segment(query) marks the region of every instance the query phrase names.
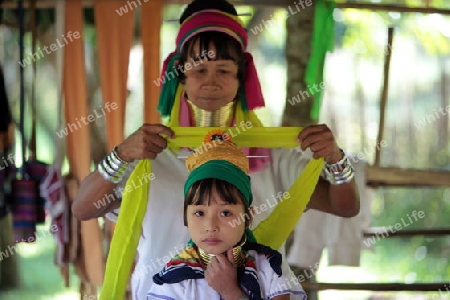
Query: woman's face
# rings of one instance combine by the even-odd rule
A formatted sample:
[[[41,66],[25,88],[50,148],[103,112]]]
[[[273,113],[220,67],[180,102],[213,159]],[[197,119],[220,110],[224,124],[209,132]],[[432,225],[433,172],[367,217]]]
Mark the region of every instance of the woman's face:
[[[239,81],[237,76],[238,72],[238,65],[232,60],[215,60],[215,48],[212,43],[208,50],[209,60],[205,58],[191,59],[187,60],[183,67],[185,74],[185,92],[189,100],[197,107],[209,111],[214,111],[219,109],[232,101],[236,98],[239,86]],[[193,46],[193,52],[196,57],[201,57],[200,45],[198,41]]]

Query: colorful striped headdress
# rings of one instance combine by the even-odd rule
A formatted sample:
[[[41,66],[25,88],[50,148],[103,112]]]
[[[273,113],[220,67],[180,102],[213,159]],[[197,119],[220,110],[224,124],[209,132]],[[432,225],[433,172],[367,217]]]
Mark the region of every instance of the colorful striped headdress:
[[[241,44],[244,54],[246,67],[244,85],[241,89],[240,96],[241,107],[244,113],[265,105],[260,84],[254,63],[252,55],[246,51],[248,43],[248,36],[245,28],[241,20],[237,16],[217,10],[209,9],[194,13],[182,23],[176,39],[176,50],[167,57],[164,62],[160,78],[163,83],[158,106],[158,110],[162,117],[172,117],[172,109],[182,95],[183,85],[176,79],[170,80],[167,75],[168,72],[177,73],[175,63],[180,60],[182,50],[185,46],[193,37],[202,32],[222,32],[236,39]],[[166,75],[166,80],[163,80]]]

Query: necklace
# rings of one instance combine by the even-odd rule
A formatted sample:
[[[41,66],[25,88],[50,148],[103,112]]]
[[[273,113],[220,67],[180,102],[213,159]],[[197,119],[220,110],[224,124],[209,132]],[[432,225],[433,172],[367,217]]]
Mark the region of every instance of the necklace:
[[[229,126],[232,120],[235,108],[235,101],[229,103],[215,111],[208,111],[201,109],[196,106],[188,99],[186,99],[192,111],[192,120],[197,127],[224,127]]]
[[[233,247],[233,252],[234,264],[237,268],[238,267],[242,266],[245,262],[246,259],[245,252],[242,248],[246,241],[246,236],[244,233],[244,236],[240,243]],[[203,249],[199,248],[198,247],[199,254],[202,261],[205,265],[208,265],[213,257],[215,256],[214,254],[210,254],[206,253]]]

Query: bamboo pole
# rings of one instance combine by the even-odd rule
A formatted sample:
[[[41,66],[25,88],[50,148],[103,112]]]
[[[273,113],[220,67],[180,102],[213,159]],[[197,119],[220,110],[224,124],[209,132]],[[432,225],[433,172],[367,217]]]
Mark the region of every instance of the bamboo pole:
[[[444,59],[440,58],[441,62],[440,64],[441,68],[440,89],[441,87],[441,106],[445,111],[447,106],[450,106],[449,99],[450,93],[449,82],[447,72],[445,66]],[[448,140],[449,132],[448,128],[449,123],[449,119],[448,115],[439,119],[438,134],[438,149],[442,149],[447,146],[449,142]]]
[[[388,41],[385,52],[384,72],[383,81],[383,86],[380,103],[380,117],[378,133],[377,141],[381,142],[383,139],[385,120],[385,114],[388,95],[389,77],[389,73],[391,57],[392,49],[392,44],[394,32],[394,28],[390,27],[388,30]],[[381,148],[376,146],[375,151],[375,161],[374,165],[379,167],[380,163]]]

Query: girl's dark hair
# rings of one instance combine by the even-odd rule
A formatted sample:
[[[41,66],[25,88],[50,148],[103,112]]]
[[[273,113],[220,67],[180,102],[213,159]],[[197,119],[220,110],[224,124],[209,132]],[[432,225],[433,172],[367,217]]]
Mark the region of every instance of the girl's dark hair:
[[[215,59],[232,60],[238,65],[238,72],[237,76],[241,86],[243,85],[245,73],[245,59],[241,44],[232,37],[222,32],[201,32],[189,41],[181,51],[181,56],[179,64],[183,66],[186,62],[190,62],[193,58],[196,62],[205,59],[211,60],[207,53],[208,53],[210,43],[216,48]],[[207,9],[215,9],[237,16],[236,8],[226,0],[195,0],[187,6],[180,18],[180,24],[187,18],[196,12]],[[200,53],[194,53],[193,46],[198,40],[200,47]],[[185,83],[185,76],[184,72],[180,72],[178,78],[180,82]],[[196,55],[206,54],[200,58]]]
[[[211,201],[211,196],[213,189],[215,189],[220,199],[229,204],[243,204],[245,211],[245,223],[248,228],[248,224],[249,226],[250,212],[249,207],[242,193],[233,185],[226,181],[218,179],[212,178],[196,181],[189,189],[185,197],[184,206],[184,225],[187,226],[187,207],[190,205],[209,205]]]

